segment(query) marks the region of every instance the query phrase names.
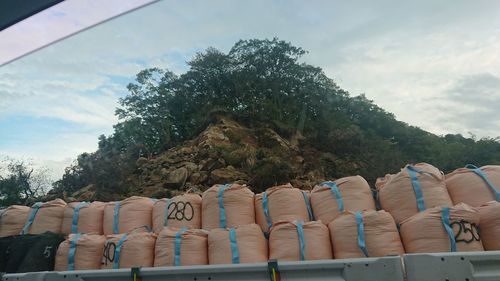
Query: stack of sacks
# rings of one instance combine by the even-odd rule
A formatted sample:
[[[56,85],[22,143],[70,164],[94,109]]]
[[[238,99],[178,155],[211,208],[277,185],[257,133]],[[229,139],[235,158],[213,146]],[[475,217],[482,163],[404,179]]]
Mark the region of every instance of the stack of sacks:
[[[314,214],[316,220],[321,220],[324,224],[328,224],[332,221],[344,211],[352,211],[375,210],[375,204],[370,187],[369,186],[365,179],[360,176],[343,177],[335,181],[327,181],[315,186],[311,194],[311,203]]]
[[[226,184],[224,185],[214,185],[203,193],[202,200],[202,228],[208,230],[219,228],[227,228],[251,224],[255,224],[254,193],[245,186],[237,184]]]
[[[465,203],[473,207],[478,207],[492,200],[500,201],[500,166],[484,166],[478,169],[475,165],[468,164],[464,168],[460,168],[446,175],[446,185],[449,193],[454,204]]]
[[[149,227],[141,227],[133,230],[128,233],[108,235],[104,247],[102,256],[101,269],[112,269],[138,267],[152,267],[154,264],[156,234],[149,232]]]
[[[26,206],[14,205],[10,206],[3,211],[0,217],[0,237],[5,237],[20,234],[28,218],[31,209]]]
[[[323,223],[316,221],[307,222],[297,221],[292,222],[283,222],[275,224],[271,229],[269,240],[269,253],[270,259],[276,259],[280,261],[298,261],[309,260],[332,259],[333,257],[328,228]]]
[[[199,229],[189,229],[185,228],[179,229],[174,229],[170,227],[165,227],[159,234],[156,241],[155,249],[154,266],[168,266],[201,265],[208,265],[208,242],[207,244],[208,231]]]
[[[328,225],[330,231],[332,244],[335,258],[351,258],[374,257],[379,257],[404,254],[404,249],[394,220],[390,214],[384,211],[380,211],[368,210],[370,211],[344,212]]]
[[[154,200],[150,198],[136,196],[132,196],[122,201],[112,202],[106,203],[104,208],[103,231],[105,235],[126,233],[138,227],[147,226],[151,229],[152,223],[152,211],[154,203]]]
[[[73,202],[68,204],[65,209],[64,214],[62,225],[61,233],[65,234],[76,233],[84,233],[103,234],[103,215],[105,203],[96,201],[91,203],[85,202]]]
[[[400,224],[405,220],[418,213],[430,208],[437,207],[448,207],[452,206],[452,202],[446,188],[444,177],[441,171],[430,164],[423,163],[419,163],[413,166],[408,165],[395,175],[388,174],[383,178],[377,179],[376,185],[382,209],[388,211],[394,218],[396,223]]]
[[[491,201],[483,205],[478,208],[480,216],[480,223],[481,225],[479,233],[485,250],[500,250],[500,203],[496,201]]]
[[[450,207],[435,207],[419,213],[402,222],[400,230],[403,243],[407,253],[422,253],[467,251],[483,251],[483,246],[479,235],[478,228],[480,220],[480,214],[476,209],[463,203]]]
[[[166,226],[176,228],[180,228],[184,227],[196,229],[201,228],[201,211],[202,199],[198,194],[186,193],[185,194],[176,196],[170,199],[166,199],[166,198],[158,200],[154,203],[152,214],[153,229],[155,233],[160,233],[165,225]]]
[[[255,200],[256,220],[263,232],[268,233],[274,223],[275,224],[281,222],[288,222],[297,220],[307,222],[313,220],[312,213],[309,202],[309,198],[306,192],[296,188],[289,184],[269,188],[264,192],[256,195]]]
[[[76,233],[78,234],[70,234],[67,239],[60,244],[58,248],[55,260],[55,271],[61,271],[84,270],[97,269],[101,269],[101,259],[103,255],[104,246],[106,241],[106,237],[102,235],[82,234]]]
[[[267,262],[268,258],[268,248],[267,241],[259,226],[255,224],[250,224],[241,226],[227,229],[220,228],[212,229],[208,236],[208,244],[209,264],[229,264],[250,263]]]
[[[40,234],[48,231],[55,233],[60,233],[64,214],[64,211],[67,204],[61,199],[56,199],[51,201],[43,203],[35,203],[31,208],[30,212],[21,232],[21,234]]]

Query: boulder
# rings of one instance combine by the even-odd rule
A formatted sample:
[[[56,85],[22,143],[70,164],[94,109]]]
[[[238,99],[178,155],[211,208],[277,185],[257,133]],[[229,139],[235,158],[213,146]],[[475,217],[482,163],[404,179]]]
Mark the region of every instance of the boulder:
[[[233,168],[219,168],[221,169],[216,169],[211,172],[210,176],[210,180],[212,184],[225,183],[231,183],[237,181],[246,181],[250,178],[246,174],[236,170]]]
[[[165,182],[165,186],[167,187],[174,188],[181,188],[185,183],[188,176],[188,171],[185,167],[181,167],[169,173]]]

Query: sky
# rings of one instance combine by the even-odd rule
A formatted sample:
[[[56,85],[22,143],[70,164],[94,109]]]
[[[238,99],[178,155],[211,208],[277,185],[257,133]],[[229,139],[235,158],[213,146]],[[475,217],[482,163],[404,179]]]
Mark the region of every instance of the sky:
[[[199,0],[179,1],[163,0],[101,24],[0,67],[0,154],[18,158],[29,158],[52,169],[54,178],[60,177],[65,167],[81,153],[94,151],[97,147],[97,137],[102,134],[110,135],[117,120],[114,114],[119,98],[128,94],[125,87],[141,69],[155,66],[169,69],[178,74],[187,70],[186,62],[195,54],[211,46],[227,52],[238,39],[277,37],[309,51],[303,61],[322,68],[337,84],[355,96],[363,93],[384,109],[395,114],[397,119],[439,135],[451,133],[473,134],[479,138],[500,136],[500,120],[497,116],[500,100],[500,1],[287,1]],[[107,15],[124,11],[120,5],[102,4],[100,16],[85,20],[102,1],[85,0],[89,5],[71,9],[71,4],[63,13],[49,9],[37,22],[37,27],[47,26],[46,33],[61,37],[69,31],[83,28]],[[43,45],[36,31],[14,31],[0,33],[0,61],[26,51],[15,45],[32,39]],[[61,18],[76,11],[82,20],[61,23]],[[122,1],[130,8],[149,1]],[[6,54],[17,48],[19,52]]]

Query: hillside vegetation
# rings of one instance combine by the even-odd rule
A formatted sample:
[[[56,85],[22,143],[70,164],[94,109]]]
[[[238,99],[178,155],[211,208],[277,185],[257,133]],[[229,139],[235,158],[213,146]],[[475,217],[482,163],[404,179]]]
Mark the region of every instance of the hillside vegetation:
[[[141,71],[134,82],[128,85],[128,95],[122,99],[116,113],[120,120],[111,136],[99,136],[99,147],[96,152],[80,154],[76,161],[54,185],[50,195],[88,199],[111,200],[134,194],[150,196],[166,196],[175,191],[190,188],[204,189],[212,184],[238,180],[249,184],[256,192],[272,185],[289,181],[300,187],[309,187],[320,180],[360,174],[373,184],[376,178],[397,170],[406,163],[428,162],[448,172],[467,163],[484,164],[500,164],[500,144],[497,139],[487,138],[478,140],[457,135],[438,136],[400,121],[362,95],[353,96],[341,88],[319,68],[302,62],[306,51],[289,43],[276,39],[270,40],[239,40],[227,54],[213,48],[197,54],[188,62],[189,70],[179,76],[166,69],[154,68]]]

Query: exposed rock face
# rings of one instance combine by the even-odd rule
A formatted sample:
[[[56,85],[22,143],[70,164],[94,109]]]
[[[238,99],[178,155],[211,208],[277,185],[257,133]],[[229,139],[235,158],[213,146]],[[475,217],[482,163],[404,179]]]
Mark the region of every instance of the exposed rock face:
[[[320,157],[326,158],[330,161],[335,161],[333,156],[301,146],[302,135],[298,134],[293,135],[288,139],[281,136],[269,127],[250,128],[242,125],[224,116],[220,116],[194,139],[187,141],[181,145],[168,150],[153,158],[149,159],[141,157],[136,160],[137,171],[129,177],[127,181],[132,188],[128,194],[105,195],[112,200],[119,200],[125,196],[138,195],[152,197],[164,197],[173,195],[184,190],[191,189],[202,191],[214,184],[235,182],[248,184],[254,191],[261,191],[272,185],[290,182],[295,186],[303,188],[311,188],[316,183],[326,178],[328,172],[319,161]],[[95,196],[95,189],[92,185],[67,196],[76,200],[92,200]]]

